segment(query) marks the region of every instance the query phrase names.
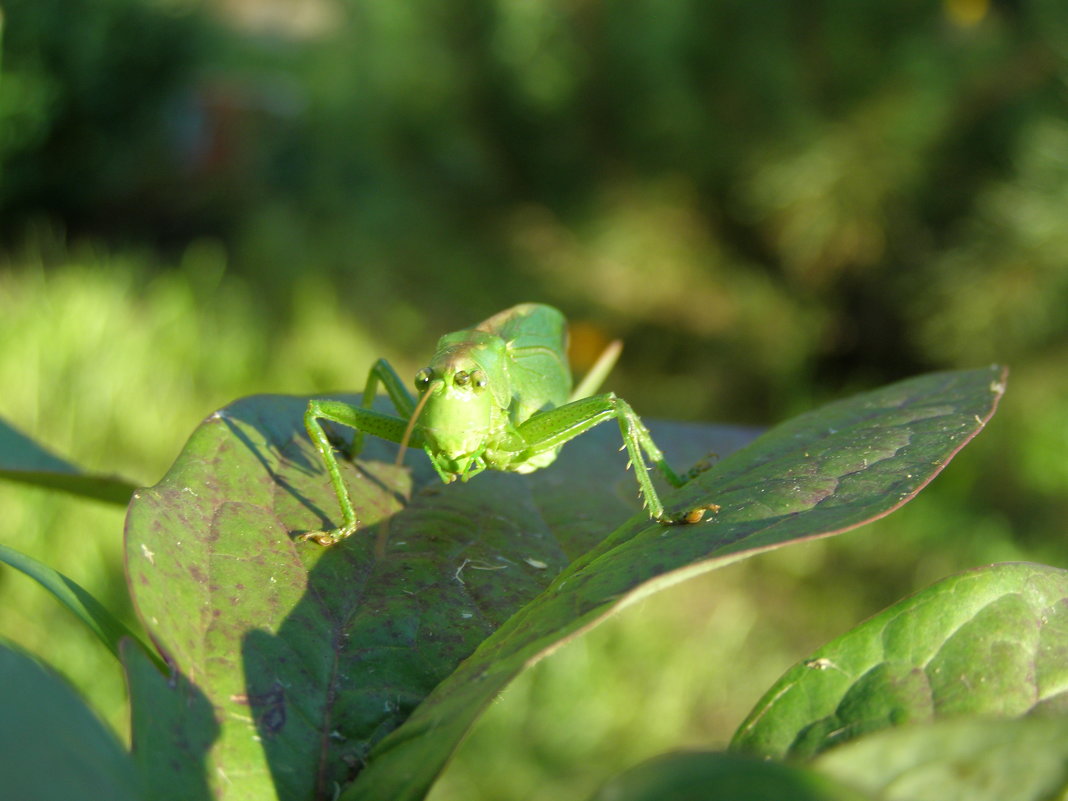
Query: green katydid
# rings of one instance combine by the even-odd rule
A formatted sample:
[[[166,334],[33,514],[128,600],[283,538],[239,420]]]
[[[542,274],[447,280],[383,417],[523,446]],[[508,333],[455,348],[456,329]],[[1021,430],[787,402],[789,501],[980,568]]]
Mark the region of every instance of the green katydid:
[[[305,425],[324,462],[340,504],[342,523],[337,529],[301,535],[327,546],[353,534],[359,524],[331,443],[319,421],[326,420],[355,429],[348,456],[353,459],[361,450],[365,433],[424,450],[444,483],[469,479],[485,469],[527,473],[550,465],[564,444],[607,419],[616,418],[639,485],[639,491],[652,519],[665,524],[697,523],[715,504],[668,515],[654,488],[642,452],[674,487],[688,481],[670,468],[642,422],[627,403],[612,393],[594,394],[618,355],[618,346],[610,347],[574,392],[565,353],[567,333],[565,318],[557,309],[542,304],[521,304],[496,314],[472,328],[443,336],[429,365],[415,375],[418,403],[389,363],[381,358],[372,366],[359,407],[341,401],[311,400],[305,415]],[[400,416],[384,414],[370,408],[381,383]]]

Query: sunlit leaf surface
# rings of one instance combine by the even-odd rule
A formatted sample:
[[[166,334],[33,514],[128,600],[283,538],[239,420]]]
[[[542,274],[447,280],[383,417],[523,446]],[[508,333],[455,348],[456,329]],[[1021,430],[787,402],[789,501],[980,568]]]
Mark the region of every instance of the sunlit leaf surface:
[[[958,716],[1018,717],[1040,709],[1065,709],[1068,694],[1068,571],[1035,564],[1002,564],[950,577],[891,607],[824,647],[785,674],[767,693],[739,729],[732,746],[765,757],[807,757],[871,731],[897,725]]]

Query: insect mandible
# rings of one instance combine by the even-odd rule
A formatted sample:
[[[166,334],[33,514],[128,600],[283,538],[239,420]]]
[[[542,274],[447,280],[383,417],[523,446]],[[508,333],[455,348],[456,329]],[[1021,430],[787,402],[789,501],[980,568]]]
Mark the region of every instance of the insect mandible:
[[[360,525],[332,445],[320,422],[324,420],[354,428],[355,433],[347,454],[351,460],[361,452],[365,433],[425,451],[443,482],[466,481],[486,469],[526,473],[551,465],[564,444],[605,420],[616,418],[637,479],[640,495],[652,519],[665,524],[696,524],[713,505],[667,515],[651,480],[643,453],[675,488],[689,480],[673,471],[632,407],[613,393],[594,394],[618,355],[618,348],[608,350],[574,391],[566,354],[567,327],[563,314],[548,305],[528,303],[509,308],[468,329],[442,336],[430,364],[415,375],[418,403],[389,363],[379,358],[370,370],[360,406],[333,400],[311,400],[305,415],[305,426],[325,464],[340,505],[342,524],[333,530],[303,533],[301,537],[327,546],[351,535]],[[370,408],[381,383],[400,416],[385,414]]]

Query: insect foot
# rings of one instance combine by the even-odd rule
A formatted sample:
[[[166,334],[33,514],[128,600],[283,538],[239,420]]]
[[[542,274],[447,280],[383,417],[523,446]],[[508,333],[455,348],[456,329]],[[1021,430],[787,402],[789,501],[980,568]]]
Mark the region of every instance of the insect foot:
[[[671,515],[664,515],[658,518],[658,522],[664,525],[690,525],[699,523],[703,521],[707,511],[713,514],[719,511],[721,507],[717,504],[709,504],[704,506],[700,506],[687,511]]]
[[[297,541],[313,541],[322,546],[327,547],[333,545],[346,538],[355,532],[357,526],[355,524],[328,531],[312,531],[303,533],[297,537]]]

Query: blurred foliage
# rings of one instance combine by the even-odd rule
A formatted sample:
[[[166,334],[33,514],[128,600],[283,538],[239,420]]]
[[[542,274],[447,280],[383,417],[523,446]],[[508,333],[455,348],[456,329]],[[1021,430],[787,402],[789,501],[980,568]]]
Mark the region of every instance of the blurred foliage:
[[[6,0],[0,108],[0,415],[84,466],[156,481],[198,419],[239,394],[358,388],[373,357],[382,354],[410,374],[438,336],[523,299],[556,303],[576,322],[575,360],[587,364],[605,340],[622,335],[628,345],[611,387],[649,416],[764,424],[852,391],[929,369],[1005,362],[1012,368],[1008,393],[993,426],[918,501],[854,537],[786,552],[666,594],[532,670],[476,731],[438,798],[474,798],[580,795],[543,779],[584,771],[584,788],[611,772],[608,751],[637,760],[668,744],[656,721],[684,742],[723,741],[754,695],[799,653],[915,587],[972,563],[1025,557],[1066,564],[1062,521],[1068,513],[1068,314],[1068,7],[1058,0],[823,0],[817,3],[521,0],[254,2],[250,0]],[[123,609],[116,512],[15,487],[0,487],[4,540],[70,575],[115,608]],[[33,586],[0,572],[0,630],[71,675],[121,729],[121,684]],[[744,640],[765,672],[740,664],[731,676],[705,676],[700,649]],[[582,663],[626,671],[595,713]],[[660,671],[699,699],[684,709],[655,689]],[[479,754],[497,759],[493,783],[530,775],[514,792],[494,796]],[[796,643],[798,621],[822,615],[831,629]],[[546,736],[506,757],[527,726]],[[742,611],[729,623],[716,616],[715,604]],[[586,726],[605,735],[584,744],[575,740]]]
[[[135,0],[103,0],[88,7],[75,0],[4,0],[7,24],[4,36],[5,73],[0,90],[0,202],[6,235],[11,236],[36,215],[48,215],[82,229],[119,237],[130,234],[123,218],[138,216],[146,206],[165,211],[158,195],[173,197],[180,168],[168,129],[168,116],[204,42],[203,32],[190,15],[166,13],[160,7]],[[152,221],[160,225],[166,220],[153,214]]]
[[[945,364],[1007,357],[1005,347],[982,347],[974,332],[988,320],[1007,321],[1024,346],[1058,341],[1064,292],[1054,236],[1062,188],[1066,12],[1052,0],[995,4],[974,0],[896,4],[827,0],[818,6],[732,0],[717,2],[524,3],[504,0],[388,4],[320,1],[304,28],[246,10],[259,4],[106,0],[68,26],[70,0],[9,1],[0,176],[0,229],[9,243],[25,241],[28,221],[57,220],[69,234],[166,246],[169,254],[204,233],[221,237],[235,271],[257,281],[273,311],[285,314],[290,284],[309,273],[325,277],[372,328],[394,326],[408,347],[430,332],[465,325],[523,296],[548,300],[629,338],[633,362],[647,376],[632,389],[671,416],[767,420],[809,405],[813,396]]]

